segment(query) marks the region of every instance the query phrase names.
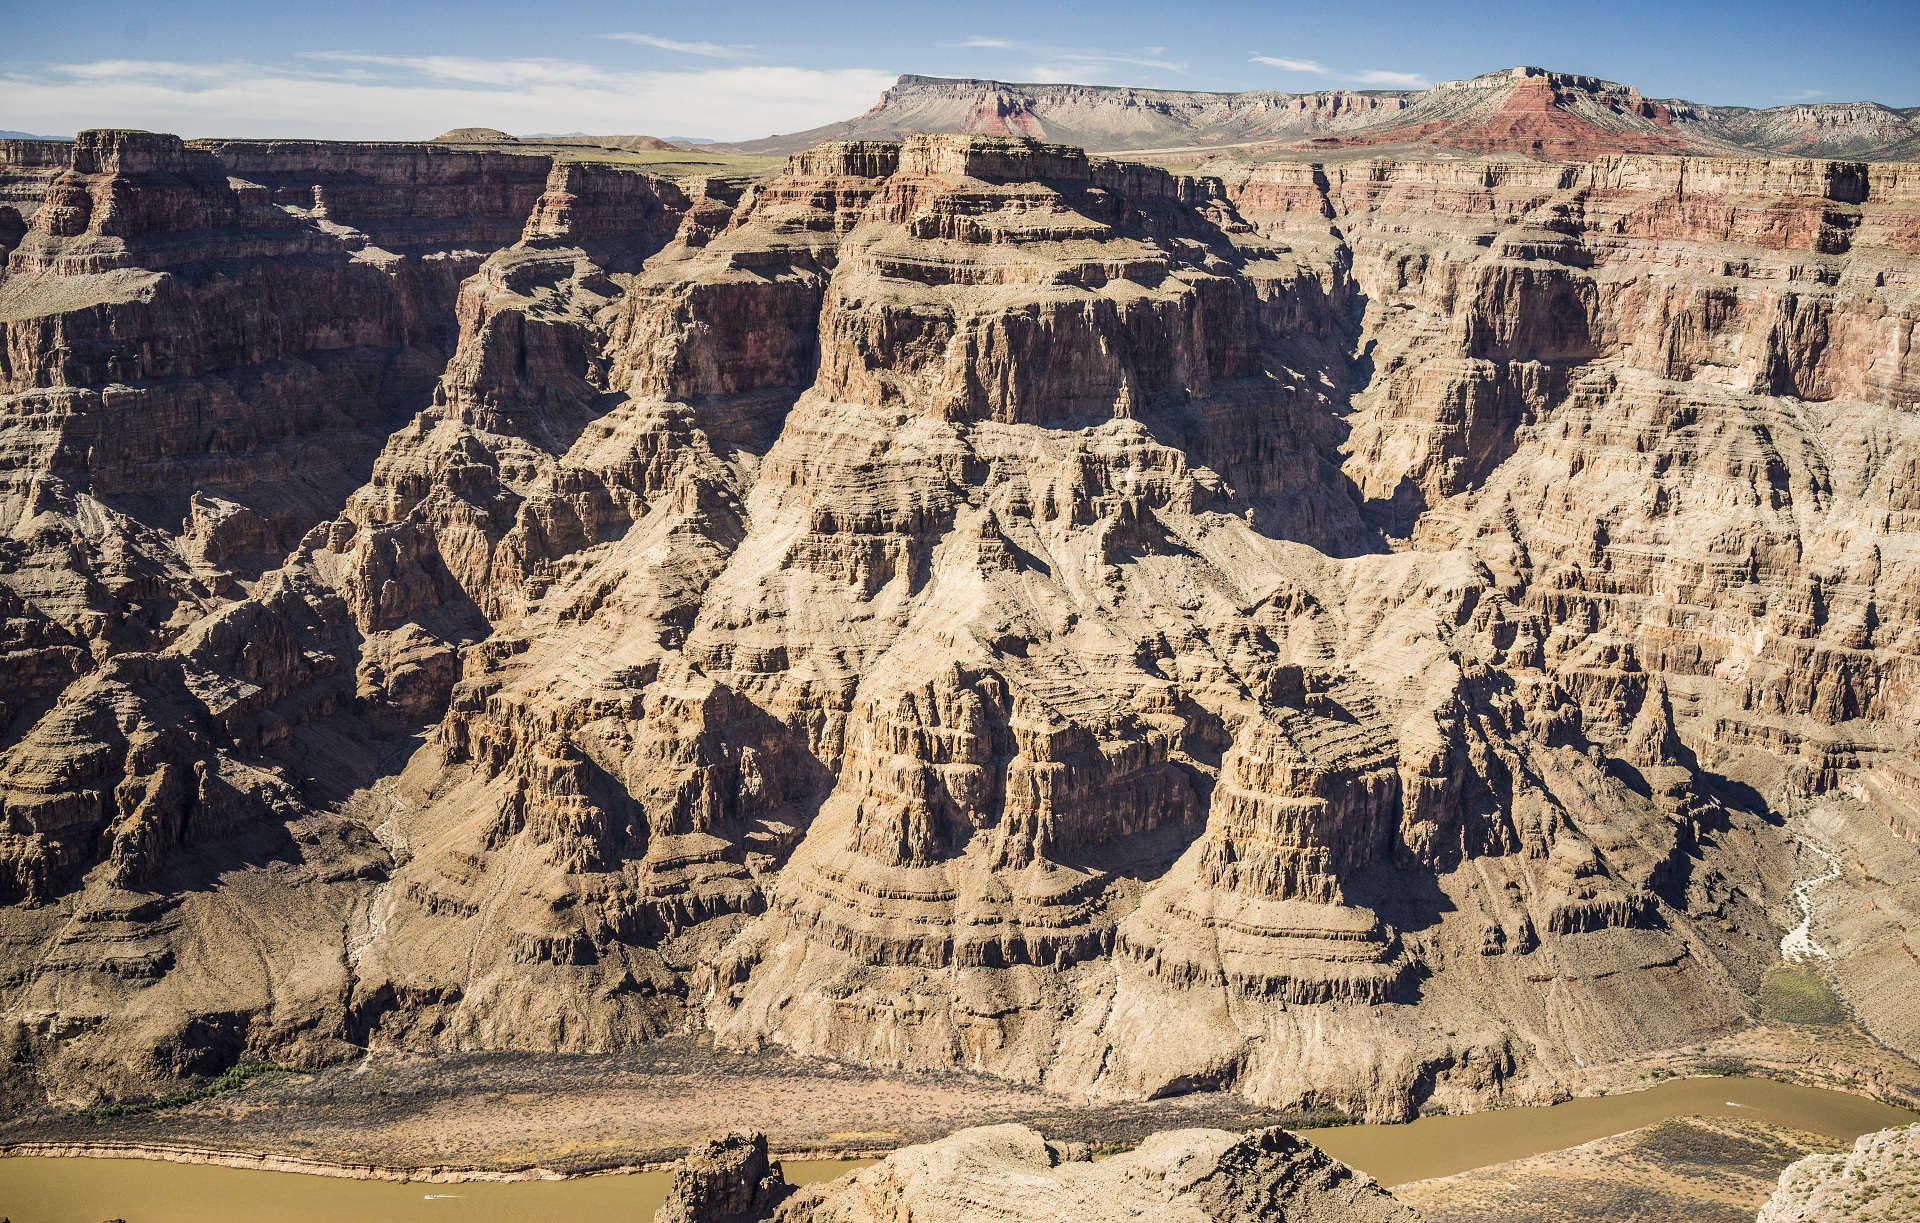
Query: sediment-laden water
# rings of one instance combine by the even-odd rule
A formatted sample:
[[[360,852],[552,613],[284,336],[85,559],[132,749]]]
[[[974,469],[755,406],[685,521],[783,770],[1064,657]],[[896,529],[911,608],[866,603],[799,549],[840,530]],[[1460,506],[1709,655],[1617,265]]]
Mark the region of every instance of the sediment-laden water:
[[[1761,1120],[1849,1141],[1861,1134],[1920,1121],[1919,1114],[1854,1095],[1761,1079],[1705,1077],[1673,1080],[1645,1091],[1575,1099],[1552,1107],[1510,1109],[1467,1115],[1423,1118],[1404,1125],[1360,1125],[1307,1132],[1306,1136],[1332,1155],[1374,1176],[1387,1186],[1442,1176],[1574,1146],[1678,1116],[1697,1115]]]
[[[437,1184],[360,1180],[135,1159],[19,1157],[0,1160],[0,1214],[17,1223],[95,1223],[116,1217],[134,1223],[332,1223],[342,1219],[443,1223],[644,1223],[664,1198],[670,1176],[661,1172],[548,1181]],[[1753,1079],[1679,1079],[1642,1092],[1576,1100],[1548,1108],[1519,1108],[1464,1116],[1427,1118],[1404,1125],[1359,1125],[1310,1131],[1307,1136],[1331,1153],[1391,1186],[1568,1147],[1679,1115],[1737,1116],[1778,1123],[1843,1139],[1920,1119],[1919,1115],[1848,1094]],[[796,1184],[829,1179],[872,1161],[787,1162],[784,1174]]]

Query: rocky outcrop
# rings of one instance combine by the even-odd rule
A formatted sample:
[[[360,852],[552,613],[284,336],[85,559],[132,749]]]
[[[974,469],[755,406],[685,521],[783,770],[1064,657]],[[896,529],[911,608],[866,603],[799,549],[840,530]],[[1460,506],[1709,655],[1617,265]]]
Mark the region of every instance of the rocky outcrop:
[[[45,200],[48,187],[70,163],[74,144],[68,141],[0,139],[0,211],[0,249],[0,263],[17,242],[26,222]]]
[[[89,132],[46,163],[51,175],[0,280],[0,374],[7,411],[5,478],[7,715],[36,707],[0,746],[8,804],[0,824],[0,892],[10,904],[7,933],[41,948],[8,979],[8,1007],[56,1030],[92,1032],[90,1047],[48,1056],[110,1094],[221,1066],[249,1048],[287,1062],[337,1058],[357,1033],[342,933],[364,907],[385,853],[355,817],[317,814],[361,787],[392,748],[382,740],[438,717],[459,668],[446,638],[410,626],[372,640],[360,631],[337,578],[299,548],[368,477],[383,440],[427,399],[453,344],[455,291],[489,248],[517,240],[548,178],[549,160],[360,146],[194,146],[147,132]],[[287,866],[254,872],[220,898],[192,893],[248,858]],[[296,988],[275,980],[285,956],[317,966]],[[262,958],[222,967],[215,947],[252,945]],[[247,908],[269,923],[244,935]]]
[[[769,1217],[791,1189],[781,1178],[777,1167],[769,1162],[766,1137],[759,1132],[734,1132],[696,1144],[674,1167],[666,1201],[654,1214],[654,1223],[756,1223]]]
[[[1201,1220],[1235,1223],[1280,1219],[1317,1223],[1414,1223],[1416,1217],[1367,1177],[1329,1158],[1310,1144],[1279,1128],[1238,1135],[1218,1130],[1174,1130],[1155,1134],[1133,1151],[1094,1163],[1083,1146],[1047,1142],[1038,1132],[1015,1124],[963,1130],[943,1140],[897,1151],[881,1163],[837,1180],[800,1189],[774,1217],[782,1223],[866,1223],[908,1217],[934,1223],[1016,1215],[1031,1220]]]
[[[1431,1223],[1469,1223],[1485,1219],[1552,1223],[1601,1218],[1721,1219],[1745,1223],[1772,1192],[1782,1170],[1796,1160],[1836,1145],[1829,1137],[1749,1119],[1689,1116],[1670,1118],[1656,1124],[1568,1148],[1438,1178],[1393,1185],[1392,1194]]]
[[[1891,1223],[1920,1217],[1920,1126],[1869,1133],[1857,1139],[1851,1152],[1835,1155],[1809,1155],[1791,1165],[1781,1175],[1778,1189],[1762,1208],[1756,1223],[1824,1223],[1846,1219]]]
[[[1851,784],[1894,793],[1913,749],[1909,422],[1915,402],[1913,177],[1904,167],[1674,158],[1233,166],[1197,179],[1012,136],[827,144],[748,187],[488,148],[234,143],[90,133],[56,181],[0,284],[13,390],[0,568],[11,736],[0,744],[6,936],[25,951],[3,1008],[71,1034],[42,1080],[131,1065],[117,1084],[240,1049],[319,1061],[366,1048],[608,1050],[679,1030],[881,1067],[965,1068],[1101,1098],[1232,1089],[1264,1104],[1390,1117],[1564,1094],[1594,1065],[1709,1040],[1749,1023],[1800,857],[1775,812]],[[240,897],[282,922],[233,944],[311,958],[297,989],[249,967],[224,995],[203,957]],[[1888,907],[1863,941],[1898,976]],[[110,930],[140,946],[139,969],[112,974]]]
[[[1403,1004],[1433,1010],[1450,987],[1423,979],[1441,959],[1457,977],[1539,975],[1520,966],[1547,938],[1570,960],[1560,987],[1588,990],[1627,966],[1644,990],[1689,953],[1649,885],[1689,852],[1666,811],[1702,802],[1687,790],[1637,795],[1593,765],[1584,743],[1626,741],[1651,770],[1671,766],[1670,701],[1643,679],[1621,680],[1623,706],[1586,729],[1582,696],[1545,675],[1482,671],[1526,613],[1476,561],[1452,570],[1362,558],[1328,568],[1294,564],[1279,587],[1242,585],[1264,569],[1246,523],[1336,553],[1366,551],[1369,529],[1300,433],[1258,432],[1275,401],[1312,419],[1297,362],[1331,382],[1352,377],[1312,333],[1261,337],[1267,301],[1318,314],[1348,291],[1312,275],[1298,255],[1247,234],[1216,187],[1144,175],[1126,185],[1064,152],[986,142],[910,142],[871,209],[920,235],[909,248],[870,221],[841,241],[821,314],[820,376],[765,462],[752,528],[780,539],[815,603],[850,600],[841,622],[873,625],[836,666],[866,677],[843,722],[829,721],[839,780],[783,874],[777,901],[715,969],[720,1036],[907,1065],[961,1063],[1083,1090],[1148,1093],[1238,1081],[1280,1098],[1396,1115],[1419,1091],[1499,1091],[1516,1067],[1503,1019],[1445,1051],[1384,1033]],[[818,653],[818,634],[795,635],[786,598],[759,593],[737,610],[709,597],[687,647],[705,660],[743,630],[781,672]],[[1464,860],[1508,872],[1480,899],[1454,895],[1467,960],[1404,928],[1432,928],[1390,879],[1407,868],[1451,875]],[[1383,612],[1451,625],[1452,651],[1406,644],[1363,665],[1334,643]],[[846,470],[850,436],[886,456],[893,493],[853,518],[865,474]],[[1296,1053],[1295,1015],[1331,1045],[1369,1048],[1352,1077]],[[1184,232],[1211,239],[1213,263],[1186,266],[1133,234]],[[1223,481],[1195,419],[1259,446]],[[1656,1011],[1596,1037],[1617,1048],[1677,1038],[1636,1026]],[[1710,1025],[1738,1023],[1738,1011],[1694,995],[1674,1005]],[[958,623],[973,626],[958,667],[933,668]],[[932,570],[909,615],[888,612],[923,566]],[[1086,621],[1108,634],[1097,669],[1079,642]],[[970,245],[1023,250],[1014,263],[968,255]],[[1608,793],[1569,818],[1563,793]],[[769,691],[764,671],[735,680],[744,691]],[[1102,243],[1100,275],[1086,273],[1088,243]],[[1112,594],[1087,600],[1094,574]]]

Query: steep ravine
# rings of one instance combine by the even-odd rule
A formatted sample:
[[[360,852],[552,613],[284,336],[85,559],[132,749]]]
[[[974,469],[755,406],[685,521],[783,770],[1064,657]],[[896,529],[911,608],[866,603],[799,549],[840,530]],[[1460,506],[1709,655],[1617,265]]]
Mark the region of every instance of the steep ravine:
[[[677,1030],[879,1066],[960,1067],[1107,1098],[1226,1087],[1266,1103],[1388,1116],[1564,1093],[1592,1067],[1737,1031],[1790,923],[1797,859],[1776,810],[1866,781],[1895,808],[1914,769],[1916,301],[1920,184],[1913,167],[1621,156],[1589,162],[1264,165],[1197,180],[1011,138],[938,137],[818,147],[748,189],[594,163],[472,163],[465,197],[365,187],[406,150],[210,146],[88,133],[0,279],[8,388],[10,733],[0,757],[0,920],[15,1099],[137,1092],[250,1055],[320,1065],[372,1048],[604,1050]],[[177,409],[214,432],[161,429],[137,456],[101,413],[207,402]],[[303,367],[369,379],[360,416]],[[451,356],[421,347],[453,320]]]

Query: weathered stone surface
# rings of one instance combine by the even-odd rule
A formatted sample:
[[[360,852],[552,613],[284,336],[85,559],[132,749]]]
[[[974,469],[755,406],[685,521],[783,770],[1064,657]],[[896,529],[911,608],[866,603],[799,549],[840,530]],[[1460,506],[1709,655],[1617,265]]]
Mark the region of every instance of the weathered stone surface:
[[[938,1142],[901,1149],[879,1164],[837,1180],[802,1188],[773,1216],[782,1223],[871,1223],[904,1218],[940,1223],[1013,1216],[1039,1223],[1149,1219],[1199,1223],[1244,1223],[1275,1219],[1313,1223],[1414,1223],[1418,1218],[1365,1176],[1340,1164],[1300,1138],[1278,1128],[1239,1135],[1217,1130],[1172,1130],[1153,1135],[1136,1150],[1094,1163],[1084,1149],[1047,1142],[1038,1132],[1015,1124],[966,1129]]]
[[[655,1212],[654,1223],[756,1223],[769,1217],[790,1190],[769,1160],[766,1136],[758,1132],[733,1132],[696,1144],[675,1166],[666,1202]]]
[[[1761,1209],[1756,1223],[1838,1223],[1841,1219],[1863,1223],[1900,1223],[1920,1217],[1920,1126],[1880,1131],[1859,1137],[1850,1153],[1833,1155],[1811,1154],[1791,1165],[1780,1176],[1779,1188]]]
[[[964,1067],[1096,1097],[1233,1089],[1263,1103],[1391,1117],[1563,1094],[1593,1065],[1708,1040],[1748,1024],[1803,863],[1775,813],[1834,793],[1908,823],[1918,597],[1911,567],[1916,236],[1911,167],[1669,158],[1236,166],[1196,179],[1018,138],[930,137],[821,146],[751,186],[475,148],[215,142],[104,132],[77,143],[0,280],[8,391],[0,575],[10,735],[0,746],[3,931],[24,964],[0,1006],[79,1033],[40,1073],[61,1092],[160,1080],[187,1045],[325,1060],[366,1048],[602,1050],[681,1030],[883,1067]],[[296,989],[248,969],[226,990],[194,955],[237,894],[284,922],[236,943],[307,957]],[[1902,900],[1853,919],[1839,965],[1872,960],[1857,997],[1899,998]],[[117,954],[75,914],[142,907],[140,973],[99,972]],[[1871,871],[1920,878],[1899,846],[1876,846]],[[1885,1006],[1859,1010],[1884,1040],[1910,1040]]]
[[[1845,1145],[1823,1136],[1751,1120],[1691,1116],[1671,1118],[1656,1124],[1562,1150],[1484,1167],[1442,1178],[1393,1185],[1392,1194],[1431,1223],[1587,1223],[1591,1220],[1625,1218],[1688,1220],[1692,1223],[1747,1223],[1772,1192],[1784,1168],[1807,1155]]]

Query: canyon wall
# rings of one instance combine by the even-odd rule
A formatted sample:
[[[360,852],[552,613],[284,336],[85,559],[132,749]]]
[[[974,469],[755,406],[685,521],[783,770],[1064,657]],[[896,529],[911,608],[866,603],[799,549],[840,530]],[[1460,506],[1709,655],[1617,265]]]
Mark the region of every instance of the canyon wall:
[[[318,1065],[368,1048],[598,1050],[678,1031],[885,1067],[964,1067],[1098,1097],[1231,1088],[1266,1103],[1390,1116],[1564,1093],[1587,1069],[1746,1026],[1802,864],[1781,814],[1866,784],[1895,809],[1915,766],[1914,430],[1920,177],[1911,166],[1618,155],[1591,160],[1232,165],[1198,179],[1018,138],[928,137],[821,145],[752,185],[503,153],[83,134],[0,279],[8,431],[7,738],[0,750],[0,934],[16,952],[0,989],[18,1099],[131,1092],[247,1054]],[[1885,1018],[1881,981],[1858,1011],[1886,1040],[1906,1040]]]

